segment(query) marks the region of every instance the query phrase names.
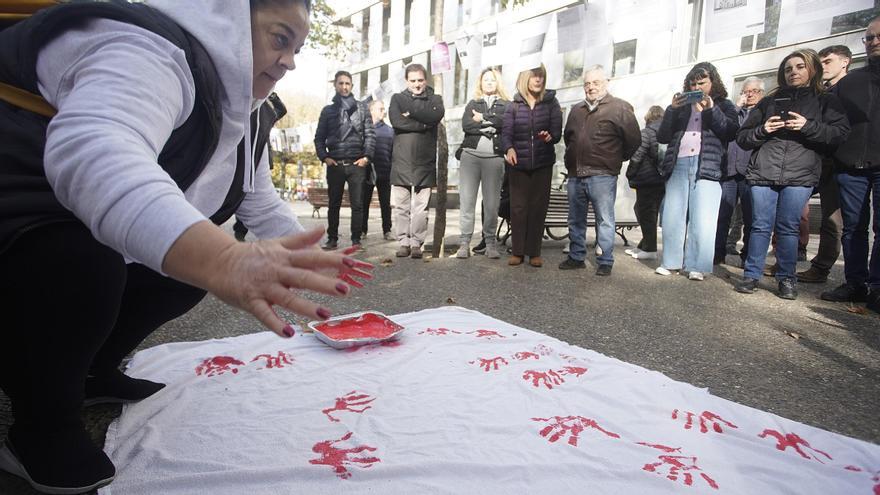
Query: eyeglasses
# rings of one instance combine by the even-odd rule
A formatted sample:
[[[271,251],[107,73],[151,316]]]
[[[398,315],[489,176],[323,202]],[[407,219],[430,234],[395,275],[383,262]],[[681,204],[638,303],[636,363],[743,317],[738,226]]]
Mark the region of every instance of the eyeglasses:
[[[746,95],[759,94],[763,92],[763,90],[759,89],[751,89],[749,90],[743,90],[742,89],[741,94]]]
[[[877,40],[880,36],[871,34],[872,35],[867,35],[861,38],[862,42],[866,44],[870,44],[874,42],[876,38]]]
[[[587,81],[584,83],[584,87],[601,87],[601,85],[606,81],[599,80],[597,81]]]

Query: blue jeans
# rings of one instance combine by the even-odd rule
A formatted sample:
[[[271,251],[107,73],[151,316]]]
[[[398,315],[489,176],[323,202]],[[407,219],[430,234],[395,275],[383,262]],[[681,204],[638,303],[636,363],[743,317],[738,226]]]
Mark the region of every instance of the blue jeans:
[[[748,254],[744,267],[744,277],[759,280],[762,276],[772,231],[777,234],[776,255],[778,268],[776,274],[776,280],[795,279],[801,212],[811,196],[813,188],[801,186],[760,186],[752,185],[751,190],[753,219]]]
[[[740,175],[720,182],[722,191],[716,231],[715,254],[715,259],[724,259],[726,255],[726,248],[731,219],[738,200],[741,205],[744,231],[743,236],[743,247],[740,257],[744,260],[748,252],[749,239],[752,220],[750,189],[744,177]]]
[[[698,179],[696,176],[698,168],[698,156],[679,158],[666,184],[666,192],[662,214],[662,255],[661,266],[670,270],[684,269],[689,272],[712,273],[715,239],[721,193],[720,182]]]
[[[617,175],[611,176],[572,177],[567,180],[567,189],[569,204],[569,213],[568,220],[570,247],[569,257],[577,261],[584,261],[586,254],[585,240],[586,236],[588,202],[592,203],[596,219],[598,244],[602,250],[602,254],[597,257],[597,265],[613,265],[613,248],[615,232],[614,204],[616,199]]]
[[[880,289],[880,236],[880,168],[846,171],[836,174],[839,187],[841,213],[843,220],[842,247],[844,258],[844,270],[847,283],[851,285],[862,285],[867,283],[871,289]],[[873,227],[874,241],[868,264],[868,225],[872,206],[873,208]]]

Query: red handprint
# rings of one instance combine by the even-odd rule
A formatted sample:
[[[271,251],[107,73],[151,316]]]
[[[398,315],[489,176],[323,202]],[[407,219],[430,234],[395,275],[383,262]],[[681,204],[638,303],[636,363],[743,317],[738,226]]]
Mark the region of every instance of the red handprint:
[[[527,381],[531,379],[533,386],[538,387],[542,384],[549,389],[553,389],[553,385],[560,385],[565,381],[559,373],[553,370],[549,370],[545,372],[534,370],[528,370],[523,373],[523,379]]]
[[[718,433],[723,433],[723,430],[719,422],[723,423],[727,426],[734,429],[738,428],[736,425],[723,419],[719,416],[709,411],[703,411],[699,418],[700,429],[701,433],[708,433],[708,423],[711,423],[714,431]],[[696,416],[695,412],[683,411],[685,418],[685,422],[684,429],[691,429],[693,425],[693,421]],[[672,413],[672,420],[678,419],[679,410],[675,409]]]
[[[341,449],[334,446],[333,444],[346,441],[351,438],[353,432],[349,432],[338,440],[330,440],[316,443],[312,449],[316,453],[321,454],[321,458],[309,460],[309,464],[332,466],[335,473],[342,479],[347,479],[351,477],[351,473],[346,469],[345,465],[359,464],[364,468],[372,467],[373,464],[382,461],[377,457],[353,457],[354,454],[359,454],[365,451],[369,452],[373,452],[377,450],[376,448],[363,445],[347,449]]]
[[[880,471],[877,471],[873,477],[872,476],[872,481],[876,483],[874,487],[873,486],[874,495],[880,495]]]
[[[346,411],[358,413],[362,413],[372,407],[366,404],[368,404],[375,400],[375,399],[366,394],[356,395],[358,391],[352,391],[342,397],[338,397],[336,398],[334,407],[321,410],[332,422],[339,422],[340,420],[335,418],[330,414],[334,411]],[[367,406],[360,409],[356,409],[355,406]]]
[[[581,367],[565,366],[561,371],[560,369],[560,374],[573,375],[579,377],[587,372],[588,370],[587,368]]]
[[[491,369],[498,370],[499,368],[499,364],[508,365],[508,361],[500,356],[489,359],[479,358],[479,366],[483,368],[486,373]],[[471,361],[470,364],[476,363],[475,361]]]
[[[278,351],[277,355],[273,356],[269,354],[259,354],[250,361],[254,362],[264,358],[266,361],[266,368],[283,368],[285,364],[293,364],[293,356],[282,351]]]
[[[658,469],[662,466],[667,465],[666,478],[672,481],[677,481],[681,475],[683,482],[686,486],[693,486],[693,474],[689,471],[702,471],[697,465],[697,457],[693,456],[673,455],[658,455],[659,462],[645,464],[642,469],[649,472],[654,472],[662,477],[663,473]],[[676,452],[680,452],[680,448],[674,448],[662,445],[654,445],[641,442],[636,443],[654,448],[669,453]],[[714,489],[719,489],[718,485],[713,479],[703,472],[699,472],[700,476],[705,480],[708,485]]]
[[[518,360],[535,359],[537,360],[541,357],[537,354],[532,352],[524,351],[526,352],[518,352],[513,355],[514,358]]]
[[[532,418],[533,421],[542,421],[540,422],[555,421],[538,432],[542,436],[548,438],[549,442],[553,443],[569,433],[567,444],[577,446],[579,434],[587,428],[592,428],[600,431],[606,435],[613,438],[621,438],[618,434],[606,430],[599,426],[595,420],[581,416],[567,416],[565,417],[555,416],[552,418]]]
[[[206,359],[195,368],[195,372],[198,377],[202,375],[209,376],[221,375],[227,372],[235,374],[239,372],[237,366],[245,366],[245,363],[230,356],[216,356],[211,358]]]
[[[553,349],[543,344],[539,344],[535,346],[534,351],[541,355],[545,356],[549,356],[550,355],[554,352]]]
[[[435,329],[431,328],[427,328],[426,330],[418,333],[418,335],[426,334],[439,336],[446,335],[450,333],[455,334],[461,334],[461,332],[455,330],[451,330],[446,328],[439,328]]]
[[[788,447],[792,447],[800,456],[806,459],[813,459],[823,464],[825,463],[814,454],[812,456],[802,450],[801,446],[812,451],[823,455],[832,461],[831,456],[825,452],[814,448],[805,440],[793,433],[783,434],[777,431],[770,429],[766,429],[759,435],[759,438],[765,438],[769,436],[776,438],[777,442],[776,448],[781,451],[785,451]]]
[[[470,333],[475,333],[477,338],[486,337],[484,338],[490,339],[494,337],[501,338],[507,338],[503,335],[502,335],[496,331],[492,330],[479,329],[474,332],[467,332]]]

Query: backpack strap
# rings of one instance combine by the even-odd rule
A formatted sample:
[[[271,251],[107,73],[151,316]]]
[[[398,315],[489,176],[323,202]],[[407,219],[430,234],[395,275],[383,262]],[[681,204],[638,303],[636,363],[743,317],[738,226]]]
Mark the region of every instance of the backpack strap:
[[[10,104],[37,114],[43,116],[52,118],[58,111],[53,107],[41,96],[4,83],[0,82],[0,100],[4,101]]]

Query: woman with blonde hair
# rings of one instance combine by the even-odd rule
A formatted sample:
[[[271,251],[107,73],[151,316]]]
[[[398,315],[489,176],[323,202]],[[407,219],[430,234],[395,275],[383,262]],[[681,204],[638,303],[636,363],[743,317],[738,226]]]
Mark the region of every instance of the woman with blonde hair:
[[[474,227],[477,190],[482,187],[483,204],[482,225],[487,257],[493,259],[500,257],[496,244],[495,234],[497,223],[501,187],[504,170],[504,156],[501,145],[500,132],[503,122],[503,116],[510,100],[502,81],[500,72],[493,68],[486,68],[481,73],[474,88],[474,98],[466,105],[462,118],[462,126],[465,137],[455,156],[461,161],[459,176],[460,212],[460,247],[455,257],[463,259],[470,257],[470,243]]]
[[[529,265],[540,268],[543,264],[541,256],[542,233],[549,200],[553,166],[556,160],[554,145],[562,138],[562,112],[554,90],[546,90],[546,70],[543,64],[539,67],[521,72],[517,80],[517,92],[504,114],[502,136],[502,145],[508,167],[511,206],[512,254],[507,263],[512,266],[522,264],[525,255],[529,256]]]
[[[777,237],[776,255],[778,268],[775,276],[778,282],[778,297],[785,299],[797,299],[796,268],[800,215],[819,180],[823,150],[846,141],[850,129],[844,108],[836,96],[825,91],[822,82],[823,68],[817,53],[810,49],[800,49],[786,56],[779,65],[777,76],[778,88],[759,101],[737,133],[737,142],[744,150],[753,150],[746,176],[751,191],[753,217],[747,257],[744,266],[744,279],[734,288],[740,293],[755,293],[764,266],[771,232],[775,230]]]

